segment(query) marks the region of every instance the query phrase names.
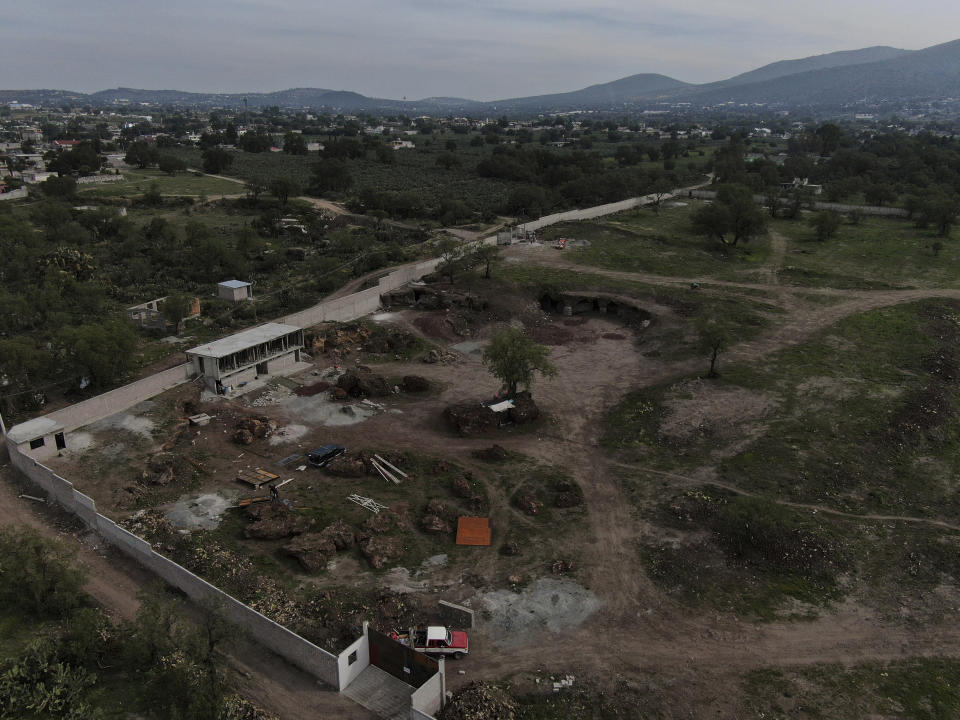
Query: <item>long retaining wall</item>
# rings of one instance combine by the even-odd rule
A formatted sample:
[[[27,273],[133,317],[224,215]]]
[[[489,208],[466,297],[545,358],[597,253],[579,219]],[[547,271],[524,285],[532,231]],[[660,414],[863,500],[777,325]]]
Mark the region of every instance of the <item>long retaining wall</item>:
[[[340,667],[348,666],[347,653],[356,650],[353,645],[338,656],[324,650],[266,617],[164,556],[154,551],[150,544],[122,528],[108,518],[98,513],[92,499],[76,490],[69,481],[59,476],[47,467],[20,453],[16,447],[9,447],[11,462],[54,501],[78,517],[91,529],[96,531],[107,541],[195,601],[210,600],[217,602],[228,619],[243,628],[257,642],[313,676],[339,689],[346,686],[341,681]]]

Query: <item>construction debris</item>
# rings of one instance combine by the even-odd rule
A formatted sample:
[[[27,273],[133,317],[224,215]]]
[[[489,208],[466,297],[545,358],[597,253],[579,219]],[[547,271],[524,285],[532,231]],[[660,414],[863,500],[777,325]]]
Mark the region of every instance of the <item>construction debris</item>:
[[[236,479],[249,485],[258,490],[265,484],[269,484],[279,479],[279,475],[269,472],[258,467],[252,470],[248,469],[242,469],[237,472]]]
[[[398,468],[389,462],[379,455],[375,453],[374,458],[382,463],[387,467],[402,477],[406,479],[408,478],[408,475]]]
[[[571,675],[567,675],[557,681],[553,681],[553,691],[558,692],[563,688],[567,688],[572,687],[575,680],[575,676]]]
[[[388,506],[377,502],[371,498],[357,495],[358,494],[351,494],[346,499],[351,502],[358,504],[376,514],[388,508]]]
[[[439,720],[513,720],[516,716],[516,707],[512,699],[504,689],[490,683],[481,681],[476,681],[469,684],[457,692],[438,715]]]
[[[213,418],[205,413],[202,413],[188,417],[191,425],[198,426],[204,426],[208,424]]]

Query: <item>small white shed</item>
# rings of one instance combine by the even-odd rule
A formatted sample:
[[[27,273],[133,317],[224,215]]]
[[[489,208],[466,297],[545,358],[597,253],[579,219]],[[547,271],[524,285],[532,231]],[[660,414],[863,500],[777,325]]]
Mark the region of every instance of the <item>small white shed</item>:
[[[238,280],[230,280],[218,283],[218,297],[235,302],[252,299],[252,283]]]

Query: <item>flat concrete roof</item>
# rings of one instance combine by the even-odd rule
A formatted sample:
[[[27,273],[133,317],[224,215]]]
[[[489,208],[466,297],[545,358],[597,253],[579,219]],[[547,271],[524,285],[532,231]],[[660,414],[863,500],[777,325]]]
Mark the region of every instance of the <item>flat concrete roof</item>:
[[[235,280],[229,280],[218,283],[218,285],[234,289],[237,289],[250,286],[253,284],[252,283],[243,281]]]
[[[24,443],[51,434],[63,431],[64,427],[62,424],[48,417],[38,417],[17,425],[9,429],[7,433],[7,440],[15,444]]]
[[[186,351],[187,355],[195,355],[204,357],[221,358],[254,346],[272,341],[278,338],[302,330],[296,326],[277,323],[268,323],[227,337],[206,345],[198,346]]]

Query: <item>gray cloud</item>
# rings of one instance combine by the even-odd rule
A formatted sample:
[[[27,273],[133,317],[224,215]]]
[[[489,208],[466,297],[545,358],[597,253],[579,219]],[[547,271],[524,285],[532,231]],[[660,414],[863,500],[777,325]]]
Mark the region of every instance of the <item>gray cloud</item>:
[[[908,6],[894,0],[775,2],[752,0],[604,0],[592,5],[572,0],[359,0],[321,4],[307,0],[185,0],[108,2],[104,0],[35,0],[3,9],[0,25],[0,85],[9,88],[48,87],[87,91],[119,86],[215,91],[266,91],[299,86],[327,87],[392,98],[443,95],[488,99],[570,90],[640,72],[658,72],[691,82],[719,80],[773,61],[878,44],[917,48],[951,40],[960,24],[960,3],[944,0],[918,0]]]

